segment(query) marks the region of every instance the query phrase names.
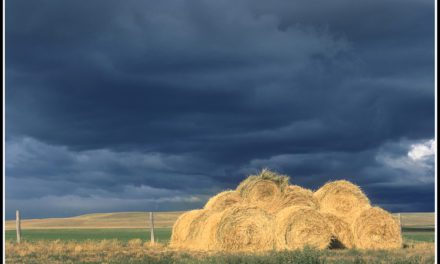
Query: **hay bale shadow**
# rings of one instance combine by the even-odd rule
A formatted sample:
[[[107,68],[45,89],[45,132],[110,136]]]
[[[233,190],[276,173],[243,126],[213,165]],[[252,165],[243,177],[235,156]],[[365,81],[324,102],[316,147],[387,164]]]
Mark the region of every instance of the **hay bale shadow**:
[[[330,243],[328,247],[328,249],[332,249],[330,250],[337,249],[346,249],[346,248],[342,242],[341,242],[337,239],[333,238]]]

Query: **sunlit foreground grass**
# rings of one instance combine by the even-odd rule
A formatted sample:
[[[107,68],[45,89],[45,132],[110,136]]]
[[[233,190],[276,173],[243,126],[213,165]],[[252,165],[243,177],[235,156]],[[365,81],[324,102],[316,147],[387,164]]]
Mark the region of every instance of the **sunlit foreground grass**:
[[[164,244],[152,245],[139,239],[134,239],[125,242],[118,240],[103,240],[99,241],[89,240],[81,242],[71,241],[41,241],[16,243],[10,241],[6,241],[6,263],[306,263],[425,263],[434,263],[434,244],[423,242],[407,242],[405,248],[397,250],[379,251],[335,250],[320,250],[306,249],[301,251],[279,252],[271,252],[263,254],[234,254],[202,252],[189,252],[173,251]]]

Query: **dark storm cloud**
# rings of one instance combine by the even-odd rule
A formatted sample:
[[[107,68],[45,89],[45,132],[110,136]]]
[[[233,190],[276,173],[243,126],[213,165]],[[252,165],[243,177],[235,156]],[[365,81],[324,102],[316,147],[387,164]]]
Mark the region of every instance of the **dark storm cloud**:
[[[143,154],[138,152],[114,152],[106,149],[80,152],[69,151],[66,147],[57,147],[48,145],[28,138],[7,143],[7,154],[9,162],[6,169],[8,175],[17,179],[27,178],[31,176],[38,179],[56,182],[60,180],[64,183],[68,183],[63,189],[73,192],[71,183],[81,183],[77,188],[92,188],[97,187],[113,191],[121,191],[128,183],[136,186],[149,185],[158,188],[178,189],[185,190],[192,188],[206,187],[214,184],[213,180],[207,177],[203,172],[213,166],[208,162],[203,160],[181,155],[167,155],[156,153]],[[222,183],[216,183],[220,188]]]
[[[396,152],[405,158],[411,144],[434,137],[433,43],[434,39],[433,1],[380,1],[358,2],[341,0],[318,4],[307,1],[146,1],[96,1],[87,3],[42,1],[8,1],[6,5],[6,79],[7,195],[16,202],[33,197],[73,195],[80,200],[93,194],[129,201],[128,188],[153,188],[167,191],[158,197],[146,192],[146,198],[188,197],[193,193],[203,195],[236,185],[240,178],[258,168],[271,166],[313,189],[330,179],[349,178],[367,187],[378,201],[400,210],[416,210],[423,197],[406,207],[386,195],[373,184],[401,182],[405,187],[412,177],[426,179],[416,188],[380,187],[411,196],[432,192],[431,171],[412,163],[404,168],[405,181],[397,176],[399,170],[383,160],[383,152],[397,161]],[[20,184],[36,186],[35,191],[21,198],[17,189]],[[402,144],[402,150],[390,149],[390,144]],[[414,177],[413,168],[418,168],[423,173]],[[167,208],[182,206],[180,200]],[[432,201],[422,208],[434,208]]]

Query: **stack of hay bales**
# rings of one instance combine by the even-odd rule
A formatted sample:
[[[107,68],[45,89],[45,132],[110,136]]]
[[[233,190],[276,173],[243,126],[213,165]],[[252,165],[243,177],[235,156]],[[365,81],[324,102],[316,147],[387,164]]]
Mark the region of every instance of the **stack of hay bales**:
[[[372,207],[369,200],[359,187],[345,180],[340,180],[327,183],[315,192],[314,196],[318,201],[320,206],[319,211],[323,214],[327,216],[326,218],[332,227],[336,244],[345,248],[372,249],[392,249],[402,247],[402,239],[400,225],[398,221],[388,212],[378,207]]]
[[[399,224],[392,215],[380,208],[371,206],[369,200],[359,187],[347,181],[336,181],[327,183],[315,192],[296,185],[289,185],[289,177],[277,174],[268,170],[264,170],[258,175],[253,175],[244,180],[235,190],[224,191],[211,198],[202,209],[189,211],[179,217],[179,219],[174,223],[170,246],[178,249],[193,250],[232,251],[257,251],[302,249],[306,246],[320,249],[335,248],[383,249],[398,248],[402,246],[402,241]]]

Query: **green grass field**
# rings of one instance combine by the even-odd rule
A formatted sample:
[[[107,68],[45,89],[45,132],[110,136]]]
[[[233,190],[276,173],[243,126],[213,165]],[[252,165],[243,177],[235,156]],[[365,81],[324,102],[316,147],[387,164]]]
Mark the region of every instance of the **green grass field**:
[[[415,241],[430,242],[434,242],[435,240],[435,235],[434,231],[413,232],[405,232],[404,230],[403,235],[404,239],[407,240]]]
[[[150,238],[150,230],[134,228],[133,229],[125,228],[123,229],[46,229],[26,230],[22,230],[22,238],[27,241],[49,240],[76,241],[94,240],[115,239],[122,241],[127,241],[138,238],[144,241],[148,241]],[[434,242],[434,230],[426,228],[418,230],[416,229],[403,230],[403,235],[405,240],[429,242]],[[171,228],[159,228],[155,230],[155,237],[158,242],[167,242],[171,235]],[[7,240],[15,240],[15,230],[7,230],[5,235]]]
[[[427,227],[417,228],[409,227],[405,227],[401,230],[403,231],[403,236],[405,240],[414,241],[431,242],[435,242],[435,231],[434,227]]]
[[[26,230],[22,230],[22,239],[27,241],[50,240],[75,241],[80,242],[87,240],[93,240],[116,239],[125,242],[134,239],[139,239],[146,241],[150,239],[150,232],[146,229],[136,229],[138,228],[131,229],[127,228],[121,229],[110,229],[46,229]],[[164,242],[168,241],[171,235],[171,228],[155,228],[155,241]],[[5,240],[16,240],[16,234],[14,230],[7,230],[5,236]]]

